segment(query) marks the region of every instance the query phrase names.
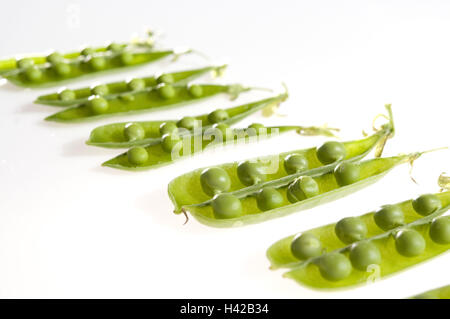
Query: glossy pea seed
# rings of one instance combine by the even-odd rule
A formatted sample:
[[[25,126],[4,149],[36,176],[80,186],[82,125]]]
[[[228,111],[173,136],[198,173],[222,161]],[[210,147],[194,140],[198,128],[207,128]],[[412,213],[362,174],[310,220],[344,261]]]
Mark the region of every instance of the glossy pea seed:
[[[101,84],[92,88],[92,94],[101,96],[106,95],[109,93],[109,89],[107,85],[103,84]]]
[[[303,260],[321,255],[322,251],[322,244],[319,238],[312,234],[304,233],[294,239],[291,244],[290,248],[293,255],[298,259]]]
[[[368,232],[366,224],[359,218],[355,217],[348,217],[340,220],[335,226],[335,232],[338,238],[344,243],[349,244],[354,242],[359,241],[365,238]]]
[[[171,122],[165,122],[161,124],[159,130],[161,135],[170,134],[176,134],[178,130],[178,128],[175,123]]]
[[[58,75],[61,76],[65,76],[71,73],[71,66],[67,63],[62,62],[58,62],[53,65],[53,68]]]
[[[338,253],[330,253],[319,257],[318,264],[321,275],[326,279],[330,281],[338,281],[343,279],[349,276],[352,270],[351,264],[347,257],[342,254]]]
[[[202,96],[203,94],[203,88],[199,85],[194,84],[189,87],[189,92],[193,97],[198,98]]]
[[[81,51],[81,55],[86,56],[87,56],[91,55],[95,53],[95,50],[89,47],[86,48],[85,48]]]
[[[122,45],[121,45],[117,43],[112,43],[108,45],[107,49],[112,52],[116,53],[122,51],[123,48]]]
[[[284,160],[284,165],[285,171],[289,174],[294,174],[308,169],[308,163],[307,159],[303,156],[299,154],[289,154]]]
[[[135,91],[143,90],[146,86],[144,79],[136,78],[131,80],[127,83],[127,86],[130,90]]]
[[[25,74],[28,80],[32,82],[36,82],[40,80],[42,77],[42,71],[36,66],[31,66],[25,69]]]
[[[360,180],[360,168],[358,164],[346,162],[344,162],[337,165],[334,171],[334,175],[337,183],[340,186],[344,186],[352,184]]]
[[[90,67],[95,70],[101,70],[105,69],[106,65],[106,59],[103,57],[99,56],[95,56],[90,59],[88,63],[89,63]]]
[[[124,130],[124,134],[125,138],[129,141],[133,141],[142,140],[145,136],[145,132],[144,128],[139,124],[137,123],[130,123],[125,126]]]
[[[199,122],[196,118],[187,116],[178,121],[177,124],[178,127],[187,129],[188,130],[192,130],[197,127],[198,127],[199,123]]]
[[[363,271],[367,271],[367,267],[371,265],[379,265],[381,262],[381,254],[378,248],[374,243],[362,241],[354,244],[351,246],[349,256],[351,262],[354,268]]]
[[[175,88],[171,85],[169,85],[165,84],[167,85],[163,85],[157,89],[160,95],[163,99],[170,99],[175,97],[176,96],[176,92]]]
[[[175,82],[173,76],[170,74],[163,74],[157,78],[157,83],[161,83],[172,84]]]
[[[426,247],[426,243],[425,240],[421,234],[415,230],[411,229],[406,229],[398,232],[395,236],[395,246],[398,253],[406,257],[412,257],[417,256],[423,253]]]
[[[266,127],[262,124],[258,123],[253,123],[248,126],[249,129],[254,129],[256,132],[257,134],[260,130],[264,130],[265,128]]]
[[[162,136],[161,147],[162,145],[163,150],[169,153],[177,146],[182,143],[181,139],[180,138],[177,134],[166,134]]]
[[[212,202],[212,206],[214,215],[217,219],[227,219],[234,218],[238,217],[242,215],[242,205],[239,199],[235,196],[227,193],[222,193],[224,194],[219,194],[215,196]]]
[[[440,201],[439,197],[433,194],[426,194],[420,196],[411,202],[415,211],[419,214],[423,216],[425,216],[429,215],[435,211],[440,209],[442,206],[441,199]]]
[[[34,60],[30,58],[24,58],[17,61],[17,66],[22,69],[24,69],[30,67],[34,65]]]
[[[133,60],[133,54],[130,52],[127,51],[120,53],[119,58],[122,64],[124,65],[128,65],[132,64]]]
[[[317,150],[317,156],[319,160],[322,164],[330,164],[340,160],[344,159],[346,155],[346,150],[344,144],[341,143],[336,141],[325,142],[321,147],[320,146]]]
[[[266,177],[265,175],[263,166],[259,163],[247,161],[238,164],[237,169],[237,173],[238,177],[243,184],[247,186],[253,185],[265,181]]]
[[[104,98],[98,97],[94,97],[88,101],[88,105],[91,110],[94,114],[101,114],[105,112],[108,108],[108,102]]]
[[[148,160],[148,154],[147,150],[143,147],[136,146],[128,150],[127,155],[128,160],[131,164],[136,165],[140,165],[144,163]]]
[[[228,119],[229,117],[228,112],[222,109],[218,109],[208,114],[208,121],[213,124],[213,123],[217,123],[222,122]]]
[[[229,130],[228,132],[229,127],[230,126],[224,123],[217,123],[218,124],[214,124],[212,127],[218,131],[217,134],[219,131],[222,136],[222,140],[226,140],[228,136]]]
[[[312,177],[308,176],[301,176],[288,186],[287,195],[288,200],[292,203],[295,203],[302,200],[313,197],[318,195],[320,191],[317,183]]]
[[[434,219],[430,226],[429,234],[431,239],[436,243],[441,244],[449,244],[450,242],[450,216],[446,216]]]
[[[386,205],[377,210],[374,214],[374,220],[377,226],[381,228],[382,230],[387,231],[393,229],[402,225],[405,223],[404,214],[400,206],[396,205]]]
[[[57,52],[54,52],[52,53],[46,57],[46,61],[52,64],[56,64],[63,61],[64,59],[64,58],[61,54]]]
[[[203,191],[209,196],[213,196],[220,193],[225,192],[229,190],[231,186],[231,181],[229,176],[225,170],[221,168],[217,167],[211,167],[213,168],[208,168],[202,171],[200,176],[200,180]]]
[[[274,209],[282,206],[284,201],[283,197],[278,190],[272,187],[265,187],[259,191],[256,196],[257,205],[260,210],[262,211],[266,211]]]
[[[65,89],[59,93],[59,100],[66,101],[70,101],[75,99],[76,97],[76,93],[72,90],[69,89]]]

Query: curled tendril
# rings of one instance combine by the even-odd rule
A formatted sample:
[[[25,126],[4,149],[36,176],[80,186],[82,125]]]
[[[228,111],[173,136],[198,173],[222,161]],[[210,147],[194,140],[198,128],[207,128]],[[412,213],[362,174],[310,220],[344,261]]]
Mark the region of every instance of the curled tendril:
[[[184,223],[183,222],[183,226],[187,224],[189,220],[188,214],[187,213],[184,208],[181,210],[181,212],[185,217],[186,219]]]
[[[413,166],[415,161],[416,160],[422,155],[428,153],[446,149],[448,149],[448,147],[440,147],[442,148],[437,148],[421,152],[417,153],[415,153],[408,158],[408,163],[409,161],[410,167],[409,174],[411,179],[414,183],[418,184],[417,182],[412,175]],[[450,178],[450,177],[443,176],[442,180],[445,181],[449,182]],[[441,178],[442,177],[440,177],[438,183],[441,181]],[[446,173],[444,173],[441,176],[442,176]]]
[[[378,114],[374,119],[372,124],[372,128],[375,132],[379,132],[384,130],[388,130],[389,134],[385,135],[380,141],[377,145],[375,149],[375,157],[381,157],[382,154],[385,146],[388,139],[393,137],[394,136],[395,130],[392,111],[391,104],[385,104],[385,107],[388,113],[388,115],[382,114]],[[382,126],[378,128],[375,126],[375,122],[376,122],[378,118],[383,118],[389,121],[388,122],[388,123],[383,124]],[[365,135],[363,130],[363,135]]]
[[[448,176],[446,172],[444,172],[439,176],[438,181],[438,185],[440,186],[441,190],[442,191],[446,190],[450,190],[450,176]]]

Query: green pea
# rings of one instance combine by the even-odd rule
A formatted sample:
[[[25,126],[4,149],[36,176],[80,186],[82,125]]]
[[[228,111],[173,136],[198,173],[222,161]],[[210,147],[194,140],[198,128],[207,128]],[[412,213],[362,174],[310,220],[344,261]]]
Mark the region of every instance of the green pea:
[[[402,225],[405,223],[404,214],[400,206],[396,205],[385,205],[378,210],[374,214],[374,220],[377,226],[381,228],[382,230],[387,231],[393,229]]]
[[[208,121],[211,123],[217,123],[222,122],[228,119],[229,117],[228,112],[222,109],[218,109],[208,114]]]
[[[317,156],[319,160],[322,164],[329,164],[342,160],[346,157],[346,150],[345,145],[341,143],[336,141],[331,141],[325,143],[320,147],[317,150]]]
[[[144,163],[148,160],[148,154],[147,150],[143,147],[136,146],[128,150],[127,155],[128,161],[132,164],[136,165],[140,165]]]
[[[259,191],[256,197],[257,203],[258,208],[263,211],[266,211],[274,209],[282,206],[284,201],[283,197],[278,190],[272,187],[265,187]]]
[[[263,124],[257,123],[253,123],[248,126],[249,129],[254,129],[256,133],[258,133],[262,130],[266,129],[266,128]]]
[[[177,122],[177,126],[181,128],[184,128],[188,130],[192,130],[198,127],[199,126],[199,122],[196,118],[187,116],[188,117],[183,117],[182,119]]]
[[[64,90],[60,92],[58,96],[59,98],[59,100],[66,101],[70,101],[75,99],[76,97],[76,93],[72,90],[68,89],[64,89]]]
[[[64,58],[61,54],[57,52],[54,52],[52,53],[46,57],[46,61],[52,64],[56,64],[63,61],[64,59]]]
[[[121,51],[123,50],[123,46],[117,43],[112,43],[108,45],[107,49],[112,52],[116,53]]]
[[[318,264],[321,275],[326,279],[330,281],[338,281],[343,279],[349,276],[352,271],[352,267],[350,262],[347,257],[342,254],[338,253],[330,253],[319,257]]]
[[[236,196],[226,193],[222,193],[224,194],[219,194],[215,196],[212,202],[212,206],[214,215],[216,219],[227,219],[234,218],[238,217],[242,215],[242,205],[240,200]]]
[[[93,97],[95,98],[91,98],[88,102],[88,105],[91,110],[94,114],[100,114],[105,113],[108,108],[108,101],[101,97]]]
[[[420,196],[414,200],[412,202],[413,207],[416,212],[421,215],[424,216],[430,215],[432,213],[440,209],[442,206],[441,199],[440,201],[439,197],[434,194],[426,194]]]
[[[106,68],[106,60],[104,57],[98,56],[93,56],[88,62],[91,68],[98,71],[98,70],[102,70]]]
[[[360,168],[358,164],[347,162],[342,162],[336,166],[335,171],[334,169],[334,174],[336,181],[339,186],[344,186],[352,184],[360,180]]]
[[[396,249],[398,253],[406,257],[412,257],[417,256],[423,253],[426,247],[426,243],[425,240],[421,234],[415,230],[411,229],[406,229],[398,232],[395,236],[395,243]]]
[[[194,84],[189,87],[189,92],[193,97],[198,98],[202,96],[203,94],[203,89],[200,85]]]
[[[135,100],[135,98],[133,94],[127,93],[122,93],[124,94],[120,94],[118,98],[121,100],[125,102],[131,102]]]
[[[31,66],[25,69],[25,74],[28,80],[32,81],[30,82],[35,82],[39,81],[42,77],[42,71],[36,66]]]
[[[214,124],[212,127],[222,134],[222,140],[226,140],[228,136],[230,131],[229,130],[229,125],[228,125],[224,123],[216,123],[218,124]]]
[[[95,50],[93,48],[88,47],[84,48],[81,52],[81,55],[85,56],[89,56],[95,53]]]
[[[429,232],[430,238],[435,242],[439,244],[449,244],[450,242],[450,216],[442,216],[444,217],[437,218],[432,221]]]
[[[322,244],[319,238],[312,234],[304,233],[299,236],[295,237],[291,244],[290,248],[293,255],[298,259],[303,260],[321,255],[322,251]]]
[[[29,58],[24,58],[17,61],[17,66],[22,69],[25,69],[34,65],[35,64],[33,59]]]
[[[166,134],[162,136],[161,147],[162,145],[163,150],[169,153],[177,146],[181,144],[182,142],[180,138],[177,134]]]
[[[53,68],[58,75],[63,76],[69,75],[71,71],[71,67],[70,64],[62,62],[58,62],[53,65]]]
[[[381,254],[378,248],[374,243],[367,241],[363,241],[361,242],[355,243],[351,246],[349,256],[351,262],[354,268],[363,271],[367,271],[367,267],[374,264],[379,265],[381,262]]]
[[[163,74],[157,78],[157,83],[160,83],[173,84],[175,81],[173,77],[173,75],[169,74]]]
[[[158,91],[161,97],[165,99],[170,99],[175,97],[176,96],[176,92],[175,88],[171,85],[166,84],[161,86],[158,89]]]
[[[289,174],[293,174],[298,173],[302,171],[304,171],[308,169],[308,163],[307,159],[303,156],[299,154],[289,154],[284,160],[284,165],[285,171]]]
[[[213,168],[208,168],[202,171],[200,176],[200,180],[203,191],[208,195],[213,196],[219,193],[225,192],[229,190],[231,186],[231,181],[229,176],[225,170],[221,168],[217,167],[211,167]]]
[[[266,177],[265,175],[264,168],[260,163],[254,162],[246,161],[238,164],[237,169],[237,173],[238,177],[243,184],[247,186],[253,185],[265,181]]]
[[[178,128],[175,123],[171,122],[165,122],[161,124],[159,129],[161,136],[167,134],[177,134],[178,130]]]
[[[101,96],[106,95],[109,93],[109,89],[107,85],[104,84],[100,84],[92,88],[92,91],[91,89],[92,94]]]
[[[123,51],[125,52],[120,53],[119,58],[122,64],[125,65],[131,65],[133,63],[134,57],[132,53],[127,51]]]
[[[136,78],[131,80],[127,83],[128,88],[133,91],[137,91],[142,90],[146,87],[146,84],[144,80],[140,78]]]
[[[125,126],[124,130],[124,134],[125,138],[129,141],[133,141],[142,140],[145,136],[145,131],[143,127],[140,124],[136,123],[130,123]]]
[[[319,185],[317,183],[312,177],[308,176],[302,176],[298,178],[288,186],[287,195],[288,200],[292,203],[295,203],[302,200],[316,196],[320,193]]]
[[[363,240],[366,236],[368,231],[366,225],[360,218],[356,217],[348,217],[340,220],[335,226],[335,232],[338,238],[343,242],[347,244],[354,243],[352,242]]]

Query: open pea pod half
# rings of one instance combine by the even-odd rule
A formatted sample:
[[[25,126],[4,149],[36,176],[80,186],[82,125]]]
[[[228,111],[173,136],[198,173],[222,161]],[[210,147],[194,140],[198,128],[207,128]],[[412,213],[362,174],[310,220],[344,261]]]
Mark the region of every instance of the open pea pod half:
[[[434,257],[450,249],[450,216],[442,216],[450,207],[450,192],[435,194],[426,194],[412,200],[405,201],[397,204],[383,206],[376,211],[357,217],[351,217],[345,218],[336,223],[317,228],[282,239],[268,249],[267,254],[273,268],[287,267],[292,269],[283,275],[311,288],[326,289],[349,287],[366,283],[370,283]]]
[[[182,159],[186,158],[215,147],[242,143],[257,142],[264,138],[267,138],[291,131],[295,131],[300,134],[307,131],[309,136],[313,131],[317,134],[328,135],[333,134],[328,129],[312,127],[292,126],[282,126],[264,127],[260,124],[253,124],[246,128],[233,129],[228,127],[228,125],[221,123],[220,125],[205,130],[201,129],[186,130],[184,134],[176,133],[163,135],[159,142],[152,143],[143,147],[134,147],[114,158],[104,163],[103,166],[134,171],[147,170],[170,164]]]
[[[446,286],[442,287],[428,291],[425,292],[414,296],[410,298],[412,299],[450,299],[450,284]]]
[[[231,125],[236,123],[258,111],[281,103],[287,99],[288,95],[287,92],[279,95],[250,103],[224,109],[217,109],[208,114],[204,114],[192,117],[187,117],[177,120],[146,121],[113,123],[95,128],[91,133],[89,139],[86,143],[90,145],[115,148],[126,148],[134,146],[154,144],[161,142],[163,134],[178,132],[178,128],[187,128],[188,133],[192,135],[194,127],[190,127],[189,124],[194,124],[203,131],[217,125],[221,124],[219,128],[225,125]]]
[[[45,120],[69,123],[83,121],[116,115],[146,112],[154,110],[165,109],[173,107],[177,107],[215,96],[219,94],[228,94],[233,100],[241,93],[252,89],[238,84],[224,85],[203,84],[183,85],[174,85],[162,83],[156,87],[131,93],[122,94],[118,96],[110,98],[105,98],[98,96],[92,96],[87,102],[67,108],[46,118]]]
[[[56,106],[71,106],[87,102],[88,98],[93,95],[97,95],[106,98],[113,98],[126,93],[132,93],[138,91],[145,90],[156,86],[162,83],[171,84],[186,84],[190,81],[203,75],[209,72],[216,74],[221,74],[226,67],[226,65],[220,66],[211,66],[190,70],[167,73],[157,76],[152,76],[132,79],[129,81],[121,81],[101,84],[91,87],[85,87],[73,90],[69,89],[63,89],[58,92],[40,96],[35,101],[35,103]]]
[[[228,193],[220,193],[210,199],[198,204],[182,205],[179,212],[188,212],[196,219],[203,224],[214,227],[234,227],[257,223],[284,216],[307,209],[347,196],[376,182],[386,175],[393,168],[403,163],[410,162],[419,157],[422,153],[414,153],[409,155],[381,158],[376,158],[360,162],[342,161],[330,171],[330,165],[305,171],[297,179],[285,178],[272,181]],[[212,182],[208,175],[208,171],[203,171],[204,177],[200,182],[204,185],[203,190],[212,193],[211,185],[218,185],[217,179]],[[170,196],[173,200],[173,191]]]
[[[84,77],[121,70],[125,68],[135,67],[156,61],[169,56],[176,56],[192,52],[188,51],[178,53],[173,50],[161,50],[157,51],[146,47],[134,47],[130,48],[124,48],[121,50],[96,53],[88,53],[75,59],[68,60],[61,57],[51,59],[51,62],[35,65],[32,63],[13,71],[2,74],[3,77],[14,84],[26,87],[48,87]]]

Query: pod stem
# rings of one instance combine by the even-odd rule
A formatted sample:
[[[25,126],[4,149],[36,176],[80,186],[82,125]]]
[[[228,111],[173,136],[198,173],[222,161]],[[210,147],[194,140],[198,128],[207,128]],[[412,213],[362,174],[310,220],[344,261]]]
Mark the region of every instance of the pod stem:
[[[375,157],[381,157],[382,154],[385,146],[388,139],[394,137],[395,133],[395,128],[392,110],[391,104],[385,104],[385,108],[386,108],[388,114],[387,115],[383,114],[378,114],[374,119],[372,125],[373,130],[376,132],[380,132],[383,136],[378,144],[375,149]],[[381,128],[376,128],[375,125],[375,121],[380,117],[384,118],[388,120],[388,123],[382,125]]]
[[[183,226],[187,224],[189,220],[189,217],[185,209],[183,208],[182,207],[181,212],[185,217],[186,218],[184,223],[182,224]]]

